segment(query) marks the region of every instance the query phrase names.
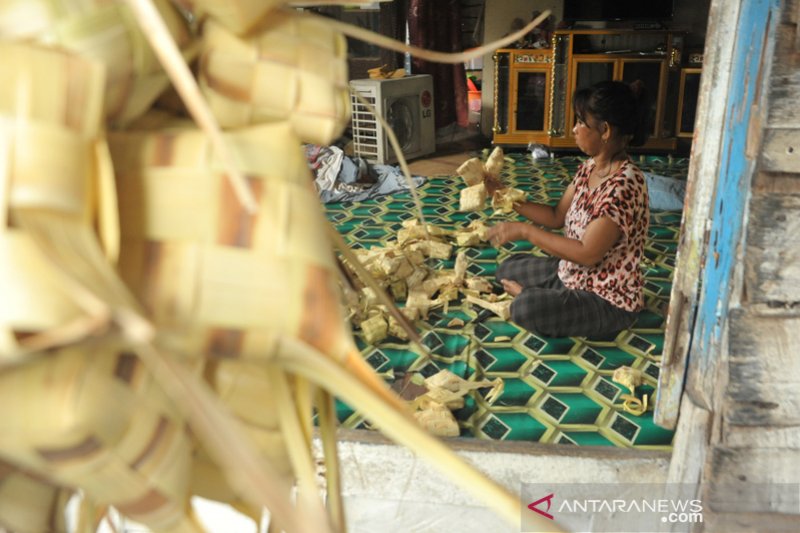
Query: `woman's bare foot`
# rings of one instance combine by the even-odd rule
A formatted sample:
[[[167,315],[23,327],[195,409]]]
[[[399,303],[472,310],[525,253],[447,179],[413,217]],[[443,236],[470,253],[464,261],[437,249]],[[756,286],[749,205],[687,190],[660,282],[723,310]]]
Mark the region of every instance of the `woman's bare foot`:
[[[505,291],[511,296],[516,297],[522,290],[522,286],[518,282],[506,279],[502,279],[501,282]]]

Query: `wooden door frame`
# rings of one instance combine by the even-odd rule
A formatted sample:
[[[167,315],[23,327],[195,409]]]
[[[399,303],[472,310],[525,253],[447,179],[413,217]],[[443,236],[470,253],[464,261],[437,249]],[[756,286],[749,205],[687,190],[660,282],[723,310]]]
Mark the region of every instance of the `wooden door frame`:
[[[661,371],[654,420],[663,427],[674,428],[678,425],[678,414],[687,398],[695,407],[711,413],[717,403],[713,394],[721,389],[720,362],[724,353],[728,310],[738,302],[739,288],[730,289],[731,285],[738,284],[736,264],[741,262],[743,227],[728,228],[734,234],[725,234],[721,246],[719,225],[732,208],[744,220],[755,160],[752,154],[736,168],[729,168],[733,135],[741,136],[741,128],[749,128],[753,110],[767,94],[764,63],[770,62],[775,32],[768,29],[779,20],[780,0],[713,0],[710,7],[708,30],[688,178],[681,232],[666,327]],[[742,189],[727,199],[732,183]],[[742,31],[742,25],[751,24],[749,33]]]

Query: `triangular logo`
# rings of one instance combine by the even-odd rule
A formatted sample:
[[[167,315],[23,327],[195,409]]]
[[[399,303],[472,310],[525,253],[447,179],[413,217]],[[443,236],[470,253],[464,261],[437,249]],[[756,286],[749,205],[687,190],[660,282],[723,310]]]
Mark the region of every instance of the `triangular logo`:
[[[553,520],[555,518],[548,511],[550,510],[554,494],[552,493],[528,505],[529,509],[549,519]],[[546,510],[542,510],[536,507],[541,504],[546,501],[547,505]]]

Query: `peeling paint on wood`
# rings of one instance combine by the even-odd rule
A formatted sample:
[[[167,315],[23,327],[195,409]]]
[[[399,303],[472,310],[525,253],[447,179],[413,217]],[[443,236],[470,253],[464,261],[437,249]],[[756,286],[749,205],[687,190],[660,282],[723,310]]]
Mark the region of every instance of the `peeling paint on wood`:
[[[737,39],[728,98],[728,111],[715,197],[712,210],[713,216],[708,253],[705,260],[702,290],[693,335],[689,364],[695,368],[698,376],[711,375],[718,362],[718,352],[723,323],[727,317],[732,273],[736,251],[742,236],[743,217],[755,163],[745,157],[745,145],[752,107],[757,90],[758,71],[764,67],[768,73],[773,47],[768,37],[772,31],[771,24],[779,19],[780,1],[755,0],[743,3],[737,27]],[[714,252],[718,253],[719,261],[715,260]]]
[[[693,318],[693,310],[686,307],[689,299],[686,295],[673,290],[671,296],[665,340],[659,386],[656,393],[656,410],[654,414],[654,421],[661,426],[670,429],[676,427],[683,389],[686,367],[685,357],[690,347],[690,340],[691,325]]]
[[[731,66],[733,59],[733,48],[730,43],[736,41],[736,28],[740,6],[738,1],[730,4],[720,1],[713,1],[710,7],[705,57],[698,100],[698,114],[687,182],[686,202],[683,215],[682,228],[670,301],[676,302],[685,297],[687,303],[679,309],[670,310],[666,328],[666,342],[663,354],[665,363],[661,371],[654,417],[658,424],[671,428],[677,419],[689,349],[691,332],[707,245],[708,227],[720,163],[721,141],[725,124],[728,87],[731,82]]]

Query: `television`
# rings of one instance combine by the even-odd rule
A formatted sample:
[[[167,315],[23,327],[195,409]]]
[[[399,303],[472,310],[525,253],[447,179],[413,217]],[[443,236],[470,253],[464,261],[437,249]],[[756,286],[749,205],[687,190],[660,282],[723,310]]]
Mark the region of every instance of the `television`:
[[[568,22],[587,21],[671,21],[673,17],[674,0],[606,0],[589,2],[584,0],[564,0],[563,19]]]

